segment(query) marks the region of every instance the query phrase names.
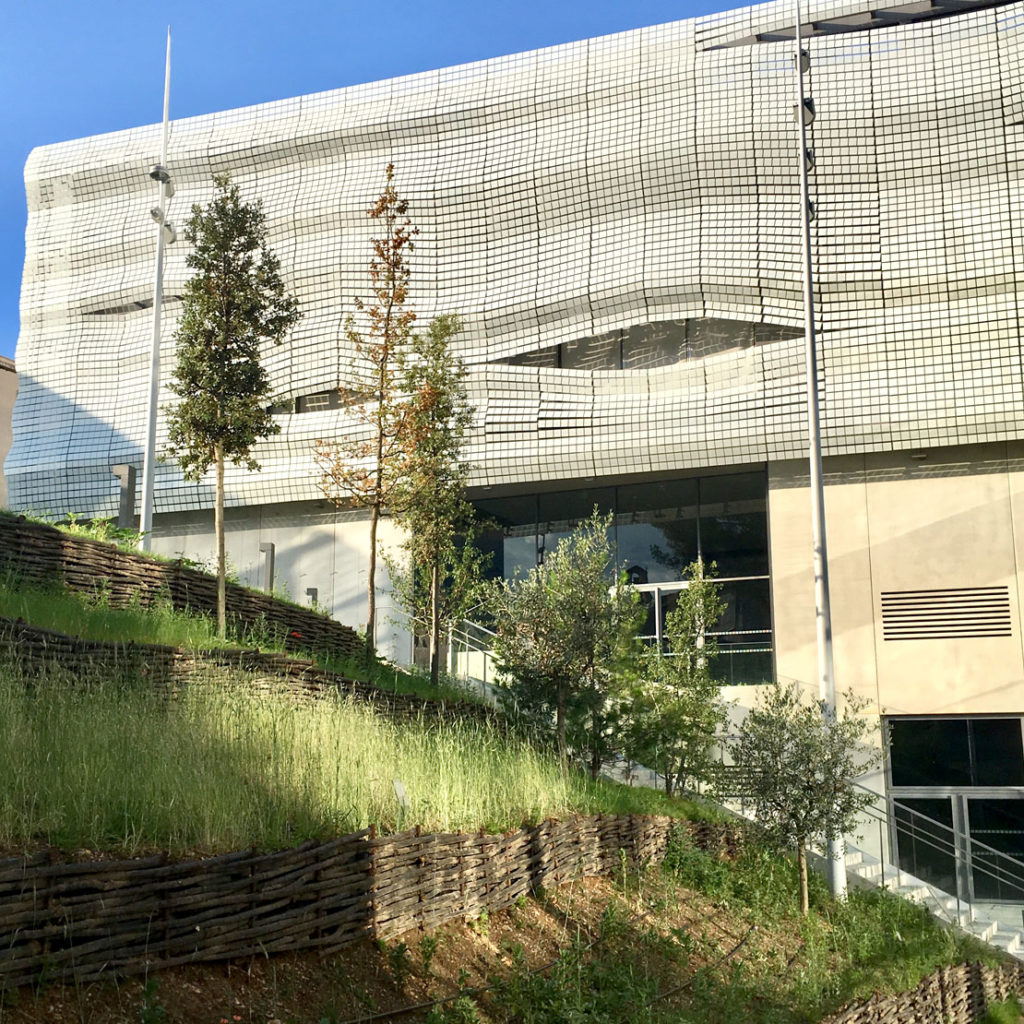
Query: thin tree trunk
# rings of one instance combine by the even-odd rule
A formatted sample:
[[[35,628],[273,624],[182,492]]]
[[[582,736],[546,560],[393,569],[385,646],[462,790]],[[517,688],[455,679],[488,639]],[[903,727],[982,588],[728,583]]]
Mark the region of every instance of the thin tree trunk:
[[[558,682],[557,687],[556,726],[556,735],[558,754],[563,773],[567,773],[568,767],[566,732],[566,718],[567,696],[564,682]]]
[[[223,446],[219,443],[215,448],[216,478],[215,507],[215,530],[217,550],[217,636],[223,641],[226,637],[226,564],[224,518],[224,459]]]
[[[805,846],[802,840],[798,840],[797,854],[799,875],[800,891],[800,906],[801,914],[805,916],[809,913],[809,900],[807,859]]]
[[[599,725],[596,712],[592,714],[592,742],[590,772],[592,781],[598,781],[602,764],[602,760],[599,748]]]
[[[436,687],[439,682],[439,644],[440,622],[440,575],[438,562],[435,557],[431,570],[431,620],[429,641],[430,661],[430,675],[432,685]]]
[[[375,582],[377,531],[380,514],[380,503],[375,503],[371,507],[368,561],[368,608],[366,628],[366,656],[368,664],[372,660],[375,648],[375,619],[376,615]]]

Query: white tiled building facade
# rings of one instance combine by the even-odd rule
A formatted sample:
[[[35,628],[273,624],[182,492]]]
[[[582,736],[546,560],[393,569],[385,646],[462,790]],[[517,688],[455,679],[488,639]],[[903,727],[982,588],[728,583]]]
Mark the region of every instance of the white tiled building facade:
[[[256,449],[263,472],[228,471],[229,554],[245,578],[259,580],[262,544],[275,544],[277,572],[297,599],[314,589],[319,603],[354,625],[364,616],[365,524],[321,502],[312,445],[354,429],[333,393],[354,371],[343,320],[367,289],[371,205],[390,162],[418,229],[410,301],[421,319],[456,311],[467,324],[456,345],[467,364],[476,420],[468,451],[474,498],[499,524],[489,541],[506,576],[532,564],[594,503],[615,512],[618,553],[648,590],[653,634],[678,588],[681,564],[698,552],[718,560],[731,609],[721,627],[732,683],[815,678],[803,366],[803,313],[790,4],[770,4],[405,78],[171,123],[168,165],[177,190],[169,217],[180,224],[192,203],[210,199],[213,174],[229,170],[247,198],[263,200],[271,243],[305,315],[288,345],[266,351],[282,432]],[[922,720],[964,737],[960,775],[889,776],[907,798],[946,800],[956,821],[1008,813],[1013,842],[1024,845],[1024,815],[1005,810],[1024,793],[1022,595],[1024,536],[1024,383],[1020,297],[1024,292],[1024,4],[917,0],[884,8],[819,0],[808,9],[812,228],[838,683],[868,696],[896,736]],[[160,130],[154,126],[37,149],[25,170],[30,210],[12,452],[5,466],[11,506],[49,515],[115,516],[119,497],[112,464],[141,465],[151,328],[155,188],[145,171],[159,156]],[[157,469],[154,547],[170,553],[210,550],[212,483],[187,484],[172,463]],[[182,240],[166,262],[162,403],[174,357],[173,330],[187,273]],[[408,640],[396,626],[381,644],[407,658]],[[1005,750],[997,770],[978,759],[983,744]]]

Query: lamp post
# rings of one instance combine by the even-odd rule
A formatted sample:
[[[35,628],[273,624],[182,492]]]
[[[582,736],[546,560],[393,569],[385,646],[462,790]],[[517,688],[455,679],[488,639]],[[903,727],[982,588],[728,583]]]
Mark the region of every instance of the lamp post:
[[[168,27],[166,49],[161,155],[160,163],[150,167],[149,176],[159,184],[159,203],[149,211],[157,226],[157,241],[153,309],[153,318],[149,388],[143,467],[139,549],[145,552],[150,549],[154,498],[155,446],[160,374],[160,347],[164,248],[175,241],[176,233],[166,218],[167,203],[174,193],[173,184],[166,168],[168,143],[171,36]]]
[[[807,125],[814,120],[814,103],[805,95],[804,77],[810,66],[810,55],[802,48],[800,0],[794,0],[796,104],[799,150],[798,160],[800,188],[805,322],[805,354],[810,483],[812,515],[813,560],[819,692],[823,715],[830,719],[836,717],[836,694],[834,672],[822,466],[814,308],[813,272],[810,225],[813,214],[809,193],[809,174],[814,165],[813,155],[807,146]],[[834,896],[843,897],[847,890],[844,840],[841,836],[828,842],[827,855],[830,890]]]

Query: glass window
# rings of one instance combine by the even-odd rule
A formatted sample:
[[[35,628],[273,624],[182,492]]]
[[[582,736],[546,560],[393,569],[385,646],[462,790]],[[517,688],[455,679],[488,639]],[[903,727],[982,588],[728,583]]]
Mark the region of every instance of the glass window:
[[[968,719],[937,719],[890,719],[888,724],[893,786],[961,787],[984,786],[1024,786],[1024,754],[1020,718]]]
[[[1024,786],[1024,750],[1022,744],[1021,724],[1019,718],[1008,719],[975,719],[970,721],[975,759],[975,778],[973,784],[980,786]]]
[[[700,490],[700,541],[702,558],[716,563],[718,576],[768,575],[768,545],[765,476],[759,473],[702,478]]]
[[[1024,900],[1024,799],[981,799],[969,798],[967,802],[971,845],[971,867],[975,898],[990,900]],[[1012,863],[1000,853],[1014,858]]]
[[[590,517],[596,507],[601,513],[613,510],[614,489],[609,487],[579,489],[570,491],[543,493],[538,496],[538,525],[541,555],[555,550],[560,540],[571,535],[576,526]]]
[[[888,721],[889,746],[893,786],[968,787],[971,783],[970,757],[967,721],[963,719],[905,719]]]
[[[537,510],[537,495],[521,495],[502,498],[481,500],[474,503],[480,517],[493,523],[500,534],[500,543],[498,537],[486,537],[488,549],[496,553],[491,569],[494,575],[508,579],[520,578],[537,565],[537,539],[536,532]]]
[[[898,862],[900,868],[948,893],[957,893],[955,846],[953,840],[953,820],[952,801],[949,797],[938,799],[899,799],[894,805],[897,839]]]
[[[720,646],[750,646],[753,641],[764,642],[770,636],[771,624],[770,591],[769,580],[724,580],[717,585],[721,599],[725,602],[725,609],[714,630]]]
[[[696,559],[698,552],[697,517],[698,503],[698,487],[696,479],[623,486],[617,489],[616,541],[618,561],[638,571],[637,576],[646,576],[645,583],[668,582],[681,579],[687,566]]]

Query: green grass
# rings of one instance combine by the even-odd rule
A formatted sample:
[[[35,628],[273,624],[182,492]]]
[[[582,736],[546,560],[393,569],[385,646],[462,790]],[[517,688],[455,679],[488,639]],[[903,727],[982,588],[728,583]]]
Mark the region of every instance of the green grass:
[[[0,616],[24,621],[33,626],[96,641],[149,643],[194,649],[209,649],[238,644],[238,639],[218,641],[214,619],[202,614],[175,610],[167,599],[147,608],[137,605],[120,608],[111,607],[100,589],[92,596],[76,593],[57,586],[46,588],[25,586],[9,575],[0,585]],[[254,634],[247,639],[264,649],[283,650],[283,645],[274,646],[266,637]]]
[[[591,783],[579,774],[562,775],[554,760],[524,741],[506,738],[490,726],[458,720],[391,723],[363,705],[333,698],[300,704],[283,692],[254,694],[245,686],[191,685],[171,701],[149,691],[146,686],[50,679],[27,685],[7,672],[0,683],[0,846],[11,848],[43,843],[63,848],[133,852],[151,848],[204,854],[251,847],[276,848],[353,831],[373,823],[385,830],[421,825],[427,830],[504,830],[552,816],[603,812],[696,813],[695,807],[645,791]],[[396,777],[402,780],[412,807],[403,814],[392,786]]]
[[[0,577],[0,617],[23,620],[33,626],[95,641],[163,644],[193,650],[206,650],[240,646],[284,653],[284,643],[265,630],[251,629],[222,641],[217,638],[215,621],[210,616],[196,612],[175,610],[169,600],[161,600],[149,607],[133,605],[123,608],[110,607],[100,587],[93,596],[67,590],[59,586],[44,588],[25,585],[15,576]],[[404,670],[377,660],[368,665],[363,657],[344,658],[296,652],[297,657],[311,656],[320,667],[395,693],[413,695],[434,700],[480,702],[481,698],[474,688],[464,686],[457,680],[443,677],[439,686],[431,686],[428,674]]]
[[[611,1024],[812,1024],[843,1006],[878,991],[887,994],[910,990],[937,968],[970,960],[997,963],[1001,955],[988,946],[944,928],[924,909],[882,890],[852,891],[844,902],[833,901],[816,878],[812,911],[806,919],[799,915],[797,873],[790,857],[753,845],[734,863],[696,850],[682,835],[670,844],[668,857],[660,870],[624,871],[617,892],[594,924],[572,931],[549,970],[529,970],[520,949],[510,948],[512,967],[491,991],[464,994],[461,1018],[438,1010],[432,1019],[438,1024],[471,1019],[479,1008],[489,1021],[513,1024],[563,1024],[570,1021]],[[562,891],[543,897],[551,914],[571,923],[587,898]],[[994,1006],[991,1021],[1018,1020],[1012,1007]]]

